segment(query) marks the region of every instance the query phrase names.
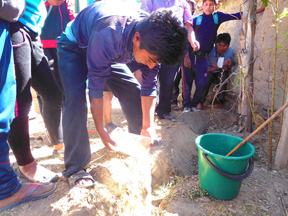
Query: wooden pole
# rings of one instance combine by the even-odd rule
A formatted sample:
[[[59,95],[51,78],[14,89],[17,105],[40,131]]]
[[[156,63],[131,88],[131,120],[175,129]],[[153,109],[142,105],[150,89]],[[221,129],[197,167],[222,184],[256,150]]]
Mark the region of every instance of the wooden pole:
[[[232,150],[225,156],[230,156],[232,154],[248,141],[250,139],[260,131],[266,126],[275,118],[283,111],[288,107],[288,102],[286,103],[269,118],[255,130],[247,137],[241,142]],[[287,123],[286,125],[288,125]]]
[[[276,167],[281,168],[285,168],[287,164],[288,158],[288,111],[287,109],[284,113],[284,118],[283,122],[281,135],[279,143],[277,148],[275,162]],[[288,102],[288,96],[287,98],[286,105]]]

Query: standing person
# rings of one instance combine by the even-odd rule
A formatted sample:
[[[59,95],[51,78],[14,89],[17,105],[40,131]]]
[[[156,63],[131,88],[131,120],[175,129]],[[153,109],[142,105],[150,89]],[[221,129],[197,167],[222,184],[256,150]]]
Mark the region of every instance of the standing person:
[[[13,55],[12,46],[9,33],[9,25],[8,21],[15,22],[23,13],[25,6],[25,0],[18,0],[9,6],[9,2],[4,4],[2,0],[0,0],[0,65],[1,63],[0,72],[0,149],[0,212],[12,208],[29,201],[35,200],[49,196],[55,191],[56,187],[54,184],[21,184],[18,179],[16,174],[11,166],[9,159],[9,147],[7,141],[10,128],[10,124],[12,121],[15,113],[16,85],[13,68]]]
[[[40,38],[43,45],[44,54],[48,59],[51,70],[58,84],[62,89],[62,85],[59,73],[58,67],[57,48],[56,50],[57,44],[57,39],[65,29],[68,23],[75,18],[74,12],[70,3],[69,0],[65,0],[61,5],[53,6],[47,0],[45,3],[47,14],[43,28],[42,27]],[[64,144],[56,142],[51,144],[54,144],[54,152],[52,152],[60,155],[64,153]],[[41,113],[42,115],[42,108],[43,108],[41,95],[37,94],[37,97]],[[45,134],[50,142],[51,140],[47,132]]]
[[[203,14],[198,16],[193,19],[193,27],[195,32],[195,36],[200,45],[200,50],[195,50],[192,46],[188,55],[187,53],[184,60],[183,75],[183,100],[184,112],[195,111],[203,109],[203,105],[200,103],[203,92],[205,88],[207,76],[207,72],[208,64],[207,66],[206,56],[210,53],[213,48],[219,26],[224,22],[232,20],[241,20],[241,13],[228,14],[220,12],[214,12],[218,1],[216,0],[203,0],[202,6]],[[191,101],[191,92],[192,84],[195,79],[196,90]],[[258,13],[263,11],[263,7],[256,12]]]
[[[159,81],[160,85],[159,92],[159,102],[157,106],[155,111],[160,119],[164,119],[171,120],[175,119],[175,117],[170,115],[171,107],[171,102],[173,90],[175,76],[179,68],[180,64],[176,64],[172,66],[168,66],[162,65],[159,72]],[[143,0],[140,7],[143,10],[149,13],[154,11],[159,8],[170,8],[174,10],[177,15],[179,20],[188,28],[188,38],[193,47],[196,49],[198,45],[195,41],[193,29],[192,24],[193,19],[189,4],[184,0],[173,0],[169,1],[157,0]]]
[[[87,77],[89,82],[89,96],[92,115],[95,123],[96,129],[104,144],[110,151],[117,145],[104,128],[103,123],[103,90],[106,85],[119,100],[128,123],[129,132],[150,137],[153,132],[155,98],[146,94],[147,89],[141,89],[139,84],[127,66],[119,63],[127,63],[133,59],[152,68],[159,63],[168,64],[174,64],[180,62],[187,43],[187,31],[170,10],[158,10],[148,16],[133,9],[128,1],[108,1],[96,2],[83,10],[78,14],[75,20],[68,24],[57,44],[59,63],[59,70],[63,86],[65,97],[63,105],[63,127],[65,148],[64,157],[65,169],[62,175],[67,178],[71,186],[90,187],[94,185],[94,180],[91,175],[84,170],[85,166],[90,162],[91,156],[87,127],[87,109],[85,92]]]
[[[179,85],[182,78],[182,68],[179,68],[179,69],[176,74],[176,76],[174,82],[173,91],[171,99],[171,108],[175,111],[181,110],[180,109],[178,105],[178,97],[180,92]],[[192,17],[194,15],[195,9],[195,4],[196,4],[195,0],[186,0],[190,7]],[[183,99],[183,94],[182,97]]]
[[[59,175],[37,164],[31,152],[30,145],[29,132],[28,115],[32,101],[31,86],[40,95],[43,100],[42,116],[50,137],[52,144],[58,144],[63,143],[62,126],[62,93],[49,67],[47,59],[44,55],[39,35],[46,16],[46,12],[44,0],[26,0],[26,8],[22,17],[16,22],[10,24],[10,32],[13,47],[17,88],[17,115],[11,125],[11,129],[8,140],[10,146],[16,158],[19,168],[20,175],[30,181],[35,182],[52,182],[57,181]],[[60,5],[65,0],[47,0],[51,5]]]
[[[222,33],[224,34],[219,34],[216,39],[216,44],[210,54],[206,58],[208,63],[207,76],[207,82],[200,102],[203,107],[204,107],[203,103],[205,102],[211,84],[212,84],[213,80],[217,79],[218,84],[220,80],[220,93],[217,97],[216,103],[218,104],[218,108],[222,109],[224,108],[225,96],[225,92],[227,88],[227,83],[223,84],[222,84],[228,77],[230,71],[233,65],[232,62],[233,53],[233,49],[230,47],[231,38],[229,33]],[[224,62],[220,63],[220,60]],[[221,65],[218,64],[223,64]]]

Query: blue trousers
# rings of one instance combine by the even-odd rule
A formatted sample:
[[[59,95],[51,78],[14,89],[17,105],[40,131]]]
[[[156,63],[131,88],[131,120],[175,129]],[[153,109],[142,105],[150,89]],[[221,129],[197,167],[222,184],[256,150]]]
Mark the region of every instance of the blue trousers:
[[[63,114],[63,133],[65,148],[64,161],[65,165],[65,169],[63,173],[64,177],[68,177],[82,169],[91,161],[91,155],[87,127],[87,118],[86,87],[86,83],[88,70],[86,63],[86,52],[78,47],[78,45],[68,40],[64,33],[58,41],[57,49],[59,62],[59,71],[64,91]],[[132,73],[125,64],[115,64],[111,66],[111,77],[106,81],[106,85],[118,99],[128,123],[129,132],[133,133],[140,134],[142,127],[142,115],[140,91],[140,85],[135,78]]]
[[[159,94],[159,103],[156,108],[155,112],[159,115],[166,113],[169,113],[171,110],[171,102],[174,84],[174,79],[175,81],[176,74],[179,69],[180,65],[178,64],[176,65],[171,66],[167,66],[161,65],[161,66],[159,74],[159,81],[160,85]]]
[[[207,73],[208,66],[207,64],[206,57],[204,56],[196,56],[192,54],[189,54],[190,59],[192,68],[183,67],[182,81],[183,87],[183,106],[191,108],[192,107],[196,107],[199,102],[201,101],[202,95],[206,85]],[[196,89],[192,99],[191,101],[191,96],[192,84],[195,79],[195,83]]]
[[[8,136],[10,129],[10,125],[13,119],[14,115],[15,104],[16,96],[16,85],[14,76],[13,65],[13,60],[12,47],[8,29],[8,23],[0,19],[0,80],[0,145],[0,201],[11,196],[17,192],[21,187],[21,185],[17,178],[16,174],[10,165],[9,156],[9,147],[7,142]]]

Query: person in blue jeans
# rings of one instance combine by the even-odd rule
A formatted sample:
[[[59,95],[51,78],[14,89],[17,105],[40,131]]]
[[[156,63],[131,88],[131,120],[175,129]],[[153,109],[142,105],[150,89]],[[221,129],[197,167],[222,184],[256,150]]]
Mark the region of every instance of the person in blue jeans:
[[[53,182],[58,180],[58,175],[42,166],[38,165],[31,152],[30,144],[28,116],[32,102],[31,86],[40,95],[43,101],[41,113],[51,141],[54,145],[63,143],[62,122],[62,104],[63,96],[60,88],[54,76],[49,67],[48,61],[44,54],[39,36],[46,16],[46,10],[44,0],[26,0],[26,8],[21,18],[16,22],[10,24],[10,34],[13,47],[17,93],[17,115],[11,125],[11,130],[8,139],[9,144],[16,158],[21,177],[33,182]],[[64,0],[48,0],[49,4],[57,5],[63,3]]]
[[[213,48],[219,26],[223,23],[227,21],[234,20],[241,20],[241,13],[228,14],[220,12],[214,12],[218,1],[216,0],[203,0],[202,6],[203,14],[198,16],[193,19],[193,27],[195,34],[196,39],[200,45],[197,50],[191,47],[189,49],[189,53],[185,57],[184,61],[183,74],[183,100],[184,112],[202,110],[204,106],[200,102],[203,92],[205,88],[207,76],[207,72],[208,64],[207,66],[206,56],[210,53]],[[191,92],[192,84],[195,79],[195,83],[196,89],[191,101]],[[259,13],[263,11],[265,7],[262,7],[255,13]]]
[[[49,196],[55,191],[56,187],[54,184],[45,185],[39,184],[21,184],[18,179],[16,174],[11,166],[9,158],[9,146],[7,142],[10,129],[10,125],[14,117],[15,113],[16,87],[13,66],[13,55],[12,46],[9,33],[9,25],[8,21],[16,21],[22,13],[25,7],[25,2],[20,0],[13,5],[13,10],[11,11],[4,5],[2,0],[0,0],[0,66],[0,110],[0,213],[5,210],[12,208],[29,201],[35,200]]]
[[[92,114],[97,131],[105,146],[110,150],[117,145],[104,128],[103,123],[103,90],[106,85],[118,99],[128,123],[129,132],[146,136],[150,136],[153,131],[154,117],[155,97],[150,96],[155,83],[151,82],[150,88],[142,88],[125,64],[133,59],[151,68],[155,67],[158,63],[173,64],[180,62],[187,43],[187,31],[170,10],[158,10],[150,15],[132,8],[128,1],[99,1],[82,10],[77,16],[75,20],[69,23],[57,43],[59,70],[64,91],[63,116],[63,131],[65,148],[64,155],[65,170],[62,175],[67,178],[71,186],[88,187],[94,186],[94,180],[91,175],[84,170],[85,166],[90,162],[91,156],[87,127],[87,107],[85,91],[86,87],[86,80],[88,79],[89,96]]]

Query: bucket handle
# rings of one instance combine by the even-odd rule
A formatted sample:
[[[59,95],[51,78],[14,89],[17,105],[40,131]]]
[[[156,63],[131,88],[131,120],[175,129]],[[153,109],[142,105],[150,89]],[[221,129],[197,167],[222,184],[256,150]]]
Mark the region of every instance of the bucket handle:
[[[249,160],[249,164],[247,169],[244,174],[239,175],[235,175],[227,173],[221,170],[217,167],[208,159],[207,154],[206,155],[203,151],[202,154],[207,163],[209,164],[211,168],[219,174],[223,176],[232,180],[242,180],[246,178],[252,173],[254,166],[254,161],[252,157]]]

